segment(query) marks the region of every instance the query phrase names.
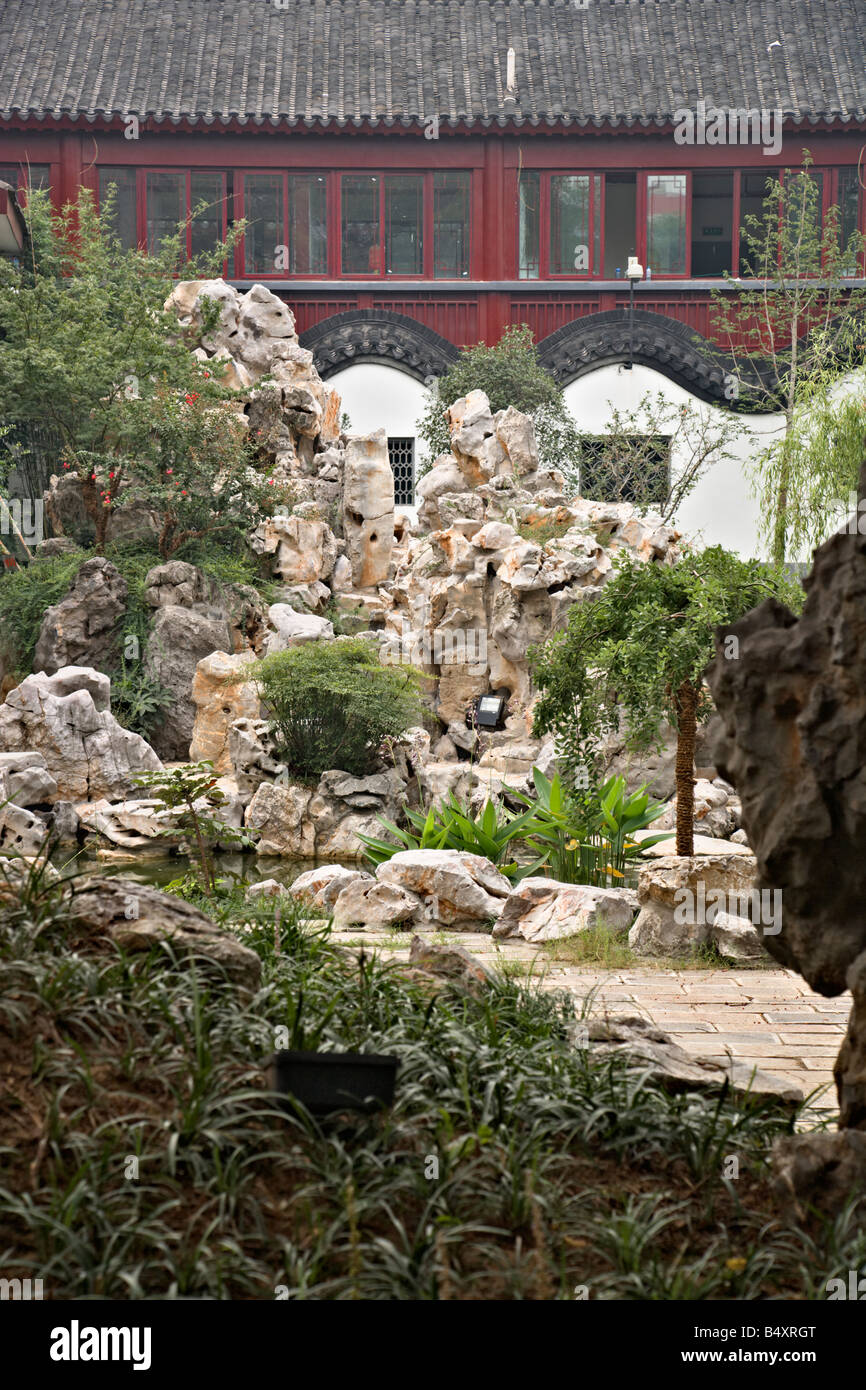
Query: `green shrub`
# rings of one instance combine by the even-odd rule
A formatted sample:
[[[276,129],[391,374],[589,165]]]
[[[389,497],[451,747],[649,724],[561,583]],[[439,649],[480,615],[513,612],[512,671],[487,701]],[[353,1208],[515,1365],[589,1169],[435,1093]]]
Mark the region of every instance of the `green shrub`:
[[[386,737],[397,737],[423,716],[419,693],[419,674],[412,667],[381,666],[375,646],[366,638],[351,638],[328,643],[316,642],[267,656],[255,672],[261,695],[274,723],[278,755],[293,773],[315,779],[328,769],[340,769],[361,777],[375,769],[381,743]]]
[[[485,857],[498,867],[501,873],[515,882],[539,871],[547,857],[546,853],[532,864],[522,865],[510,860],[510,849],[514,842],[525,839],[530,829],[536,829],[533,809],[519,816],[489,799],[478,816],[452,792],[444,801],[426,811],[406,808],[406,816],[412,829],[404,830],[385,818],[378,817],[379,821],[400,843],[394,843],[361,834],[357,836],[366,847],[366,858],[376,866],[404,849],[453,849]]]
[[[31,672],[34,653],[46,609],[57,603],[65,596],[86,556],[82,551],[49,558],[38,558],[28,565],[13,571],[0,570],[0,651],[8,669],[19,674],[22,678]]]
[[[565,405],[561,389],[553,377],[540,363],[530,326],[524,325],[508,327],[497,345],[491,347],[482,342],[463,349],[458,359],[438,380],[427,401],[423,415],[418,424],[418,434],[425,444],[431,460],[450,449],[449,434],[444,412],[455,401],[474,389],[480,389],[487,395],[493,413],[511,406],[531,416],[535,425],[540,458],[544,466],[570,469],[570,460],[578,454],[579,442],[577,428]]]

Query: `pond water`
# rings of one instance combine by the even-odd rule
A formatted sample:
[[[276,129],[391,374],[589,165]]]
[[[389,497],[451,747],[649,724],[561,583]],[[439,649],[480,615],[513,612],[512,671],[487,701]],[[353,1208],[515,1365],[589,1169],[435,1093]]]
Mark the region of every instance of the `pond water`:
[[[83,852],[73,856],[60,852],[54,858],[55,866],[82,874],[124,878],[134,882],[160,888],[190,872],[195,866],[188,856],[182,854],[158,855],[141,854],[103,857]],[[331,859],[327,861],[300,860],[235,853],[216,853],[214,857],[218,877],[249,885],[271,877],[288,888],[302,873],[316,866],[318,862],[339,863],[351,868],[370,868],[359,861]]]

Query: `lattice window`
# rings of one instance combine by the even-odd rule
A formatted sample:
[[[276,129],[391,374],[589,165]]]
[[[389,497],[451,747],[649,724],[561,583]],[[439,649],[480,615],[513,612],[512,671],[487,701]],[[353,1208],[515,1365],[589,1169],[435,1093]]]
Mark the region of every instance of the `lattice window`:
[[[662,435],[654,436],[629,435],[625,436],[583,436],[580,442],[580,495],[585,498],[605,502],[628,502],[638,506],[661,507],[667,499],[669,491],[670,455],[670,438]]]
[[[415,456],[415,437],[400,438],[389,437],[388,442],[389,458],[394,475],[395,491],[395,505],[412,505],[414,500]]]

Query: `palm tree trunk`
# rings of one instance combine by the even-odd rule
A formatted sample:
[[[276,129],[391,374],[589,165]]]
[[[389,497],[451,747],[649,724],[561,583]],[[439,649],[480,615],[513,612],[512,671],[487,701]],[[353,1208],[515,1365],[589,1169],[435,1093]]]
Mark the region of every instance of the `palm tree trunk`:
[[[697,722],[697,691],[690,681],[684,681],[676,692],[677,726],[677,743],[675,777],[677,797],[676,850],[678,855],[693,856],[694,849],[694,764]]]

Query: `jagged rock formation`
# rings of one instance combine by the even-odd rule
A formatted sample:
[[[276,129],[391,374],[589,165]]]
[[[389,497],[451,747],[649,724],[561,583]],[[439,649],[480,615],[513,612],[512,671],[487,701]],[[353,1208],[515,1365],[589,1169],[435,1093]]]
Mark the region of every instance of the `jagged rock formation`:
[[[821,994],[836,995],[852,987],[855,1001],[848,1033],[836,1070],[842,1125],[866,1129],[866,915],[863,908],[866,862],[866,537],[845,532],[835,535],[815,552],[813,570],[805,581],[807,599],[799,620],[777,601],[767,601],[717,637],[717,656],[706,676],[723,722],[715,755],[720,772],[741,794],[743,824],[755,853],[761,885],[783,890],[784,927],[780,934],[765,940],[774,958],[797,971]],[[738,640],[738,659],[726,660],[724,638],[732,633]],[[866,495],[866,466],[860,478],[860,496]]]
[[[7,752],[41,752],[60,798],[72,801],[123,796],[133,790],[132,774],[161,768],[160,760],[144,739],[122,727],[110,713],[110,679],[92,668],[70,666],[51,676],[42,673],[29,676],[9,694],[0,709],[0,748]]]
[[[59,603],[48,608],[45,613],[34,653],[34,670],[52,675],[65,666],[90,666],[102,669],[120,664],[119,637],[127,599],[127,584],[115,566],[103,557],[95,557],[84,562],[76,575],[68,593]]]

